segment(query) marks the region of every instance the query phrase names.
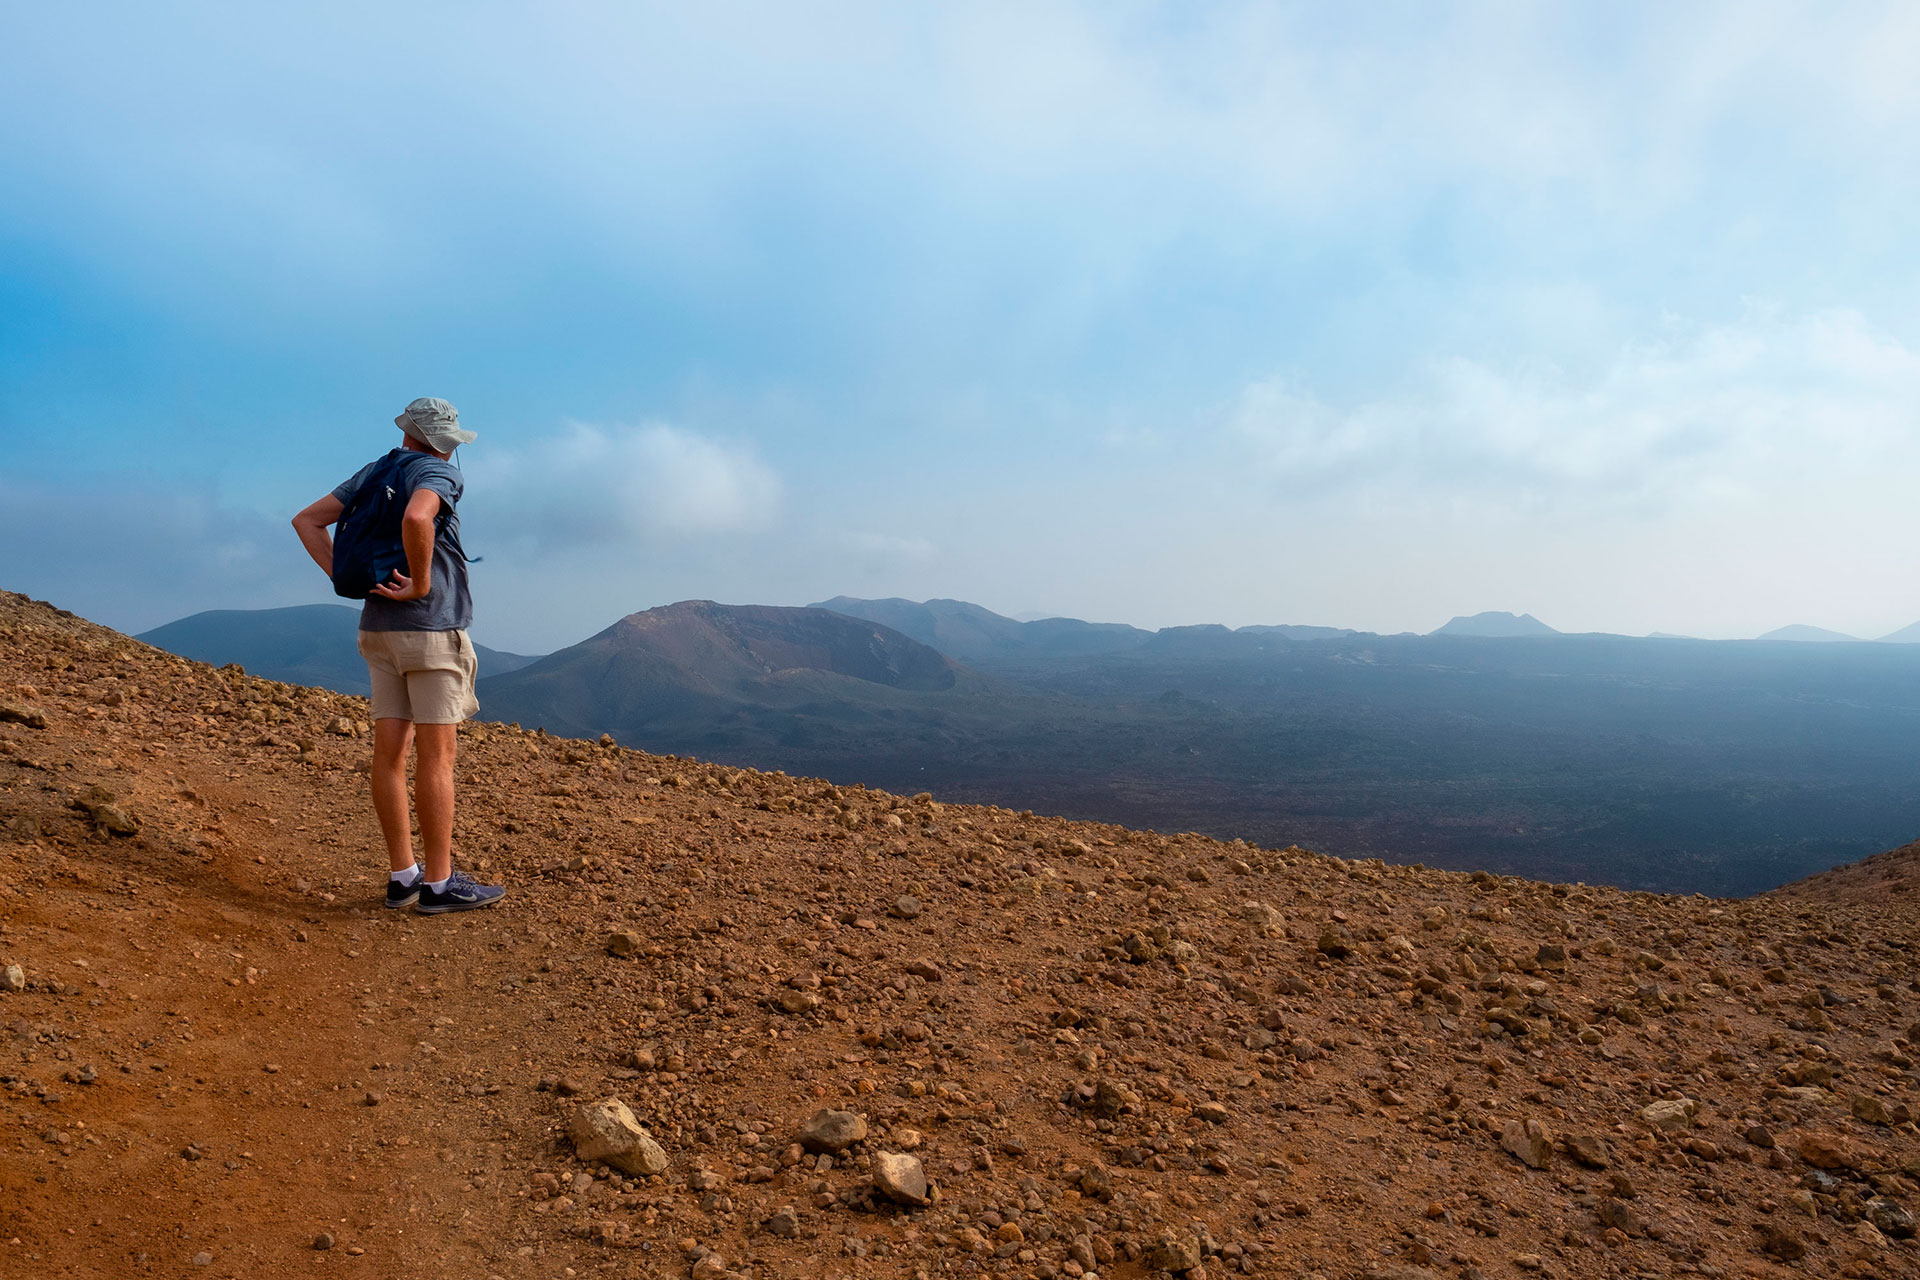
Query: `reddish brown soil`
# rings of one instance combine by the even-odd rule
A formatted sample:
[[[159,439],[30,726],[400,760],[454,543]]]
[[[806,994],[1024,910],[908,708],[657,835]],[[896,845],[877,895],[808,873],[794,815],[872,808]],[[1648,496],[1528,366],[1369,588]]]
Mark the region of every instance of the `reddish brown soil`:
[[[1916,910],[1873,870],[1733,903],[1474,877],[910,800],[480,725],[463,735],[461,859],[511,887],[498,910],[434,919],[379,907],[383,857],[366,797],[364,703],[188,663],[20,597],[0,594],[0,966],[19,964],[27,987],[0,996],[0,1276],[431,1277],[1077,1275],[1132,1277],[1198,1243],[1201,1276],[1917,1275],[1920,1252],[1892,1204],[1920,1210],[1920,1131],[1915,1128]],[[606,1095],[623,1098],[673,1159],[667,1176],[632,1180],[577,1161],[564,1129],[573,1108]],[[910,1212],[874,1202],[868,1156],[911,1146],[939,1188],[936,1203]],[[787,1149],[797,1126],[827,1105],[864,1114],[870,1136],[823,1168]],[[1697,1104],[1664,1129],[1641,1111],[1668,1098]],[[1502,1145],[1510,1124],[1546,1166],[1532,1169]],[[607,954],[614,931],[638,935],[634,956]],[[767,1229],[787,1206],[794,1236]]]
[[[1789,898],[1802,903],[1815,902],[1840,905],[1877,904],[1905,918],[1920,915],[1920,904],[1913,897],[1920,888],[1920,843],[1914,843],[1815,875],[1778,890],[1767,896]]]

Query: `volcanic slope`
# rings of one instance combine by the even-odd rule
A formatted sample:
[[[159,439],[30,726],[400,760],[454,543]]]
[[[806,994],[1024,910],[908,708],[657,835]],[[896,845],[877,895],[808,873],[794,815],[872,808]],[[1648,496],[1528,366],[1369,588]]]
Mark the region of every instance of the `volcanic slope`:
[[[559,733],[595,734],[607,729],[632,742],[651,731],[696,737],[701,727],[743,718],[762,725],[792,721],[804,713],[832,717],[836,710],[857,720],[871,708],[893,709],[985,683],[936,651],[887,628],[820,609],[722,605],[709,601],[685,601],[629,615],[592,637],[517,670],[483,680],[482,695],[503,719],[538,724]]]
[[[511,886],[502,908],[434,919],[381,909],[378,839],[365,799],[365,703],[174,658],[16,595],[0,598],[0,1276],[703,1277],[1386,1276],[1915,1275],[1920,1137],[1913,1123],[1916,919],[1908,894],[1875,891],[1714,902],[1439,872],[967,808],[479,725],[463,732],[459,844],[465,863]],[[579,1158],[567,1127],[584,1106],[617,1097],[660,1144],[662,1173],[623,1173]],[[915,1159],[938,1194],[908,1207],[874,1188]]]
[[[1773,891],[1770,896],[1799,901],[1812,901],[1859,906],[1880,903],[1899,914],[1920,914],[1920,905],[1915,896],[1920,887],[1920,841],[1811,876]]]

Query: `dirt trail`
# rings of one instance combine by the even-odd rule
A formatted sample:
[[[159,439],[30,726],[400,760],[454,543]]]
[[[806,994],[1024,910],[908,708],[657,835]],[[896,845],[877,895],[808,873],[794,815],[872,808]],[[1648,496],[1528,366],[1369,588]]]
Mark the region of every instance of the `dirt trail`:
[[[1919,1275],[1920,1128],[1913,1123],[1920,918],[1885,866],[1747,902],[1714,902],[1442,873],[940,804],[477,725],[462,735],[460,857],[512,889],[502,909],[438,920],[380,908],[382,854],[365,800],[365,703],[187,663],[17,596],[0,593],[0,968],[17,963],[24,990],[0,990],[0,1276],[753,1277],[1364,1276]],[[565,1128],[584,1103],[618,1096],[666,1151],[668,1170],[647,1178],[578,1159]],[[935,1185],[933,1204],[903,1208],[873,1186],[879,1153],[912,1155]],[[867,1136],[825,1156],[792,1141],[822,1107],[861,1115]]]
[[[358,811],[331,813],[325,788],[289,787],[270,770],[255,778],[220,751],[119,726],[109,714],[74,736],[26,731],[10,739],[20,751],[0,763],[12,839],[0,878],[0,954],[34,962],[30,989],[0,1005],[11,1065],[0,1067],[18,1123],[8,1142],[18,1158],[5,1162],[0,1275],[173,1275],[202,1251],[214,1257],[207,1274],[241,1276],[312,1270],[315,1236],[331,1231],[343,1264],[350,1248],[376,1249],[418,1274],[486,1274],[485,1262],[455,1227],[471,1213],[497,1219],[502,1136],[489,1137],[484,1105],[459,1095],[439,1104],[449,1065],[465,1057],[432,1044],[473,1033],[466,996],[478,951],[495,943],[365,906],[366,891],[341,896],[297,886],[368,878],[365,852],[378,833]],[[141,837],[93,836],[71,803],[74,776],[112,788],[143,821]]]

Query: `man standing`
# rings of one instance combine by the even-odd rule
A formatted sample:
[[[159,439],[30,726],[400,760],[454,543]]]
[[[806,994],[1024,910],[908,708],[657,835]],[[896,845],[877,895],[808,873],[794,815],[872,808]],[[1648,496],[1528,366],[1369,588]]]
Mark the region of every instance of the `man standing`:
[[[506,890],[478,884],[451,865],[457,725],[479,710],[473,689],[478,659],[466,633],[472,614],[465,557],[460,548],[455,508],[464,488],[462,473],[448,461],[456,446],[475,440],[475,433],[459,427],[457,410],[443,399],[414,399],[394,421],[404,433],[402,449],[374,462],[294,517],[292,524],[315,563],[332,577],[335,549],[330,532],[375,471],[402,513],[399,533],[407,572],[396,569],[367,596],[360,620],[359,649],[370,670],[374,726],[373,799],[391,862],[384,905],[438,914],[492,906]],[[424,872],[413,860],[406,780],[408,748],[417,751],[414,795],[425,858]]]

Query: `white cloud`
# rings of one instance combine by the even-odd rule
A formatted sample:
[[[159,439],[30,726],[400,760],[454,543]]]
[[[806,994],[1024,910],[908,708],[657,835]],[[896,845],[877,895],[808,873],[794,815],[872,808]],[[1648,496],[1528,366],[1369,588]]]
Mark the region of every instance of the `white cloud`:
[[[1789,495],[1818,481],[1920,471],[1914,428],[1920,417],[1920,355],[1850,310],[1833,310],[1794,318],[1758,307],[1733,323],[1699,328],[1675,324],[1663,339],[1628,346],[1600,368],[1579,375],[1557,368],[1503,367],[1468,359],[1437,360],[1404,392],[1338,409],[1282,377],[1246,387],[1232,416],[1233,431],[1291,492],[1351,496],[1357,492],[1425,502],[1494,499],[1505,503],[1668,508],[1713,500],[1761,500]]]
[[[715,536],[755,531],[771,525],[780,511],[782,489],[778,477],[746,446],[726,443],[667,424],[609,427],[575,424],[547,440],[522,449],[482,454],[471,463],[477,500],[470,508],[492,538],[541,550]]]

